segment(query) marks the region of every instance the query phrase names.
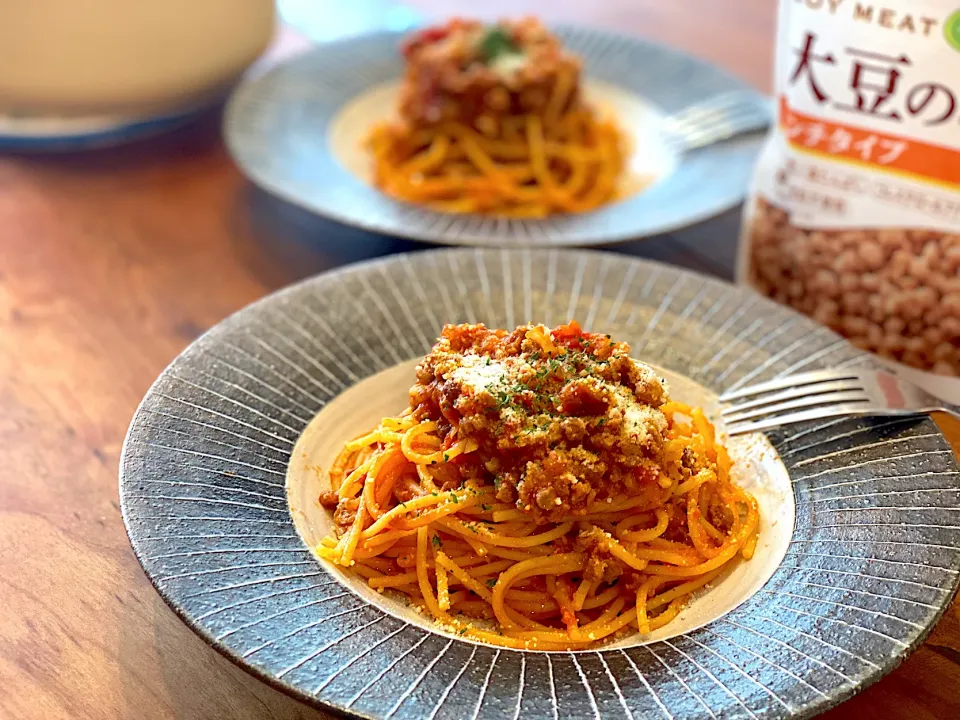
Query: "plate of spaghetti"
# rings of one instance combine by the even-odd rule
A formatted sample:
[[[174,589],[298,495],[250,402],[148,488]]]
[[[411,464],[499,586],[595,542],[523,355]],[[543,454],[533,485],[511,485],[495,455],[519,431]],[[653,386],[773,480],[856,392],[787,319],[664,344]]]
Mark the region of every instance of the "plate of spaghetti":
[[[579,28],[548,28],[534,18],[486,23],[458,18],[410,33],[368,36],[322,46],[241,86],[229,105],[224,126],[229,148],[245,173],[267,190],[328,217],[374,231],[429,241],[457,244],[588,244],[630,239],[681,227],[735,205],[741,198],[757,148],[757,139],[747,137],[681,155],[662,140],[665,117],[716,93],[743,89],[742,83],[697,60],[643,40]]]
[[[718,423],[718,396],[726,390],[803,369],[869,365],[873,360],[824,327],[747,291],[687,272],[610,253],[550,250],[445,249],[384,258],[305,280],[240,311],[196,340],[155,382],[133,418],[120,462],[120,507],[135,553],[164,600],[208,643],[254,675],[312,705],[357,718],[716,718],[808,718],[841,702],[897,666],[926,636],[948,606],[960,580],[960,469],[949,445],[932,420],[886,418],[815,421],[765,434],[728,437]]]
[[[438,342],[413,370],[408,407],[346,442],[326,465],[330,417],[343,402],[355,407],[356,398],[345,397],[316,418],[322,437],[308,428],[294,452],[288,482],[292,511],[308,543],[328,523],[315,514],[317,500],[331,512],[332,527],[314,548],[318,556],[374,590],[403,597],[415,611],[457,636],[512,648],[565,650],[595,646],[638,634],[644,638],[669,625],[690,601],[756,551],[761,521],[758,499],[731,480],[732,459],[702,410],[670,399],[666,381],[652,368],[629,357],[629,347],[605,334],[584,333],[575,321],[550,330],[539,324],[498,331],[471,324],[445,327]],[[766,507],[789,525],[790,510],[769,501]],[[771,478],[764,501],[788,494]],[[766,536],[761,552],[777,554],[776,541]],[[326,482],[317,483],[316,465],[330,467]],[[740,572],[733,583],[748,587],[751,572]],[[776,563],[758,562],[755,569],[772,571]],[[390,397],[385,385],[376,395]]]
[[[534,18],[490,24],[458,19],[414,33],[402,44],[406,68],[397,103],[398,120],[377,125],[366,142],[374,161],[373,179],[377,187],[393,198],[444,212],[490,214],[503,217],[540,218],[555,214],[592,211],[642,188],[644,177],[634,177],[632,189],[627,174],[628,138],[613,117],[604,117],[583,97],[580,60],[564,48],[559,39]]]

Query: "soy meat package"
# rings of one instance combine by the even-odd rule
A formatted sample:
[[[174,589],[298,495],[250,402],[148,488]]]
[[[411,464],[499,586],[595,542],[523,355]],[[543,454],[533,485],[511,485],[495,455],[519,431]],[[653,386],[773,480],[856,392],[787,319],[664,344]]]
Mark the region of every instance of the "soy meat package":
[[[960,4],[955,0],[886,0],[876,3],[851,0],[780,0],[775,70],[778,121],[765,146],[746,207],[738,277],[762,293],[812,317],[898,368],[910,379],[948,400],[960,403]]]

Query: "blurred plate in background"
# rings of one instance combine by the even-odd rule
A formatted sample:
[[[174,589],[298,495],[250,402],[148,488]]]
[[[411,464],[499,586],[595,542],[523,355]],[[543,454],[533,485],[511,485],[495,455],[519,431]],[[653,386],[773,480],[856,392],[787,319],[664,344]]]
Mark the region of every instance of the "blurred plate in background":
[[[70,152],[114,146],[161,134],[186,125],[221,104],[227,95],[225,91],[212,97],[208,101],[163,115],[144,116],[56,117],[49,117],[0,115],[0,152]]]
[[[742,137],[681,155],[668,152],[659,140],[662,119],[719,93],[750,90],[745,83],[700,60],[646,40],[587,28],[563,27],[556,30],[566,46],[585,61],[585,93],[602,109],[612,110],[632,141],[631,172],[654,180],[645,191],[590,213],[533,220],[443,214],[388,199],[372,185],[363,140],[373,126],[391,116],[403,67],[398,49],[403,33],[387,32],[324,44],[240,85],[228,105],[224,129],[228,146],[239,166],[254,182],[283,199],[334,220],[371,231],[429,242],[466,245],[594,245],[618,242],[680,229],[737,205],[744,196],[761,140],[757,135]]]

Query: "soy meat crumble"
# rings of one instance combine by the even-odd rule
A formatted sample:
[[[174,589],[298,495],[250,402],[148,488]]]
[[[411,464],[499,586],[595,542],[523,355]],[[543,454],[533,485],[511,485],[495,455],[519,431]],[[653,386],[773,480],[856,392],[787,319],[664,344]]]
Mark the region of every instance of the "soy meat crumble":
[[[572,514],[585,514],[587,506],[614,497],[649,492],[653,503],[659,502],[662,452],[667,420],[660,408],[668,399],[665,382],[648,366],[629,357],[629,346],[602,334],[586,333],[574,322],[551,330],[542,325],[524,325],[512,331],[487,329],[483,324],[446,325],[437,344],[418,366],[416,382],[410,393],[415,418],[437,420],[446,448],[459,440],[474,440],[483,452],[464,454],[451,461],[459,472],[451,472],[446,490],[473,483],[494,483],[499,501],[512,503],[541,523],[556,522]]]

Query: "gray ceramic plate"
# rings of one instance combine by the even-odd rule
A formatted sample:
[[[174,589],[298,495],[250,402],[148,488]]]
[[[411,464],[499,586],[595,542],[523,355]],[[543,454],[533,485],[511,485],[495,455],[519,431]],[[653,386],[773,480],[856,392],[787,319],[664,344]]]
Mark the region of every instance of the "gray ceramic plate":
[[[666,370],[677,394],[711,405],[717,391],[796,370],[871,362],[834,334],[757,296],[690,273],[617,255],[585,252],[463,250],[400,255],[307,280],[239,312],[199,339],[161,375],[137,411],[126,441],[121,467],[121,506],[134,549],[159,592],[198,634],[249,671],[305,701],[351,715],[379,718],[605,718],[808,717],[847,698],[893,668],[922,640],[953,597],[960,570],[960,474],[948,444],[930,420],[840,420],[808,424],[742,441],[745,479],[770,490],[758,553],[739,580],[728,576],[693,603],[672,633],[591,651],[565,653],[521,652],[484,646],[437,632],[384,596],[371,596],[316,560],[301,540],[316,530],[302,471],[311,457],[353,433],[351,426],[401,402],[411,359],[426,352],[444,322],[482,321],[496,327],[532,320],[556,324],[575,316],[587,328],[611,333],[632,343],[636,355]]]
[[[566,45],[585,60],[585,92],[599,107],[613,111],[634,142],[629,176],[655,179],[646,191],[592,213],[539,220],[511,220],[437,213],[391,200],[374,188],[370,181],[370,162],[361,145],[372,125],[392,115],[403,64],[397,49],[401,34],[384,33],[323,45],[241,86],[228,105],[225,122],[226,144],[243,171],[257,184],[288,201],[335,220],[372,231],[435,243],[469,245],[599,245],[676,230],[731,208],[743,199],[761,139],[753,135],[678,156],[670,153],[659,140],[661,118],[720,93],[750,89],[744,83],[695,58],[642,39],[581,28],[558,29]],[[767,102],[758,93],[757,103]]]

